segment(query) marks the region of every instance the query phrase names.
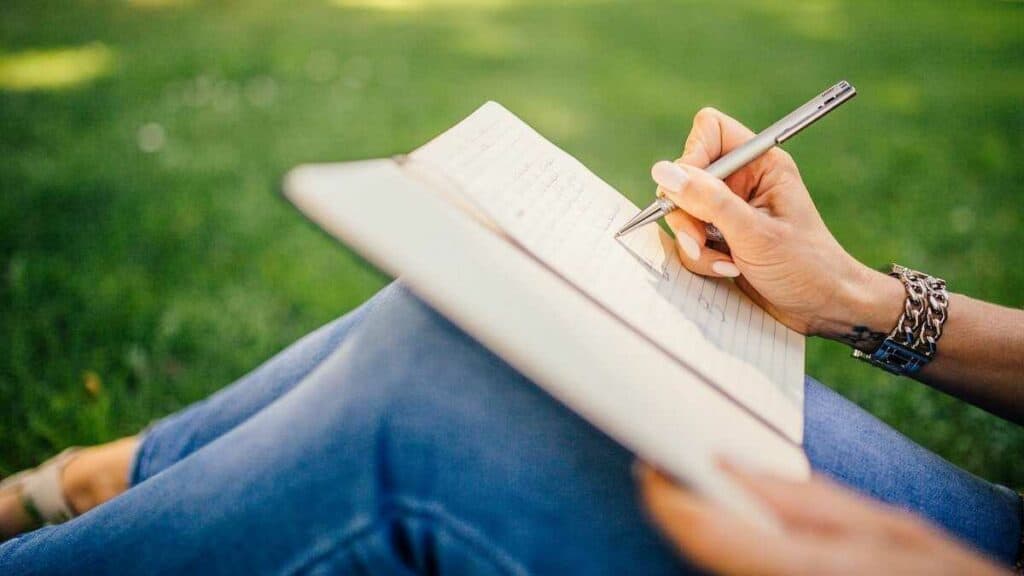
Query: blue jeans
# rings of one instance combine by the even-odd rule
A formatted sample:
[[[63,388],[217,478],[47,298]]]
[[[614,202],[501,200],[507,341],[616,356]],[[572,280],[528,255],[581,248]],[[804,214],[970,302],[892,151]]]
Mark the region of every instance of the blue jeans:
[[[631,454],[566,409],[405,290],[395,284],[352,313],[314,332],[227,389],[156,424],[145,435],[136,459],[130,491],[68,523],[37,530],[0,546],[0,574],[130,574],[134,573],[289,574],[539,573],[678,574],[690,571],[643,518],[630,476]],[[815,468],[875,497],[915,511],[1003,563],[1013,563],[1020,536],[1020,499],[1011,491],[968,474],[914,444],[816,381],[806,380],[806,450]],[[672,440],[685,450],[686,438]]]

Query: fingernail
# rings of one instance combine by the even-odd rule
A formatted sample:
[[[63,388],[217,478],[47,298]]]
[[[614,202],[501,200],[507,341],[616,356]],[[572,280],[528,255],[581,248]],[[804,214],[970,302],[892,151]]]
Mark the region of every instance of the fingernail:
[[[684,170],[673,162],[663,160],[656,163],[651,170],[651,174],[654,181],[667,190],[674,192],[680,192],[686,184],[688,180],[688,176]]]
[[[712,271],[721,276],[733,278],[740,275],[740,272],[736,265],[730,262],[724,261],[716,261],[711,266]]]
[[[699,259],[700,255],[700,247],[696,241],[686,233],[681,232],[677,232],[676,237],[678,243],[680,247],[689,259],[695,261]]]

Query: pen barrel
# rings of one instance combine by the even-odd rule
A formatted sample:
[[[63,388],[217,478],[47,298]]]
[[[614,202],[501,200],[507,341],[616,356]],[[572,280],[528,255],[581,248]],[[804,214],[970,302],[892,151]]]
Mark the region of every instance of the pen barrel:
[[[820,94],[764,130],[748,141],[722,156],[707,167],[706,171],[716,178],[723,180],[764,154],[773,147],[782,143],[856,95],[856,90],[849,82],[841,81]],[[668,199],[659,197],[655,202],[625,224],[617,233],[616,237],[626,234],[639,227],[648,224],[676,208]],[[707,240],[715,242],[725,242],[721,233],[712,223],[706,223]]]
[[[775,146],[780,130],[766,130],[718,159],[705,170],[715,177],[723,180]]]
[[[777,144],[777,139],[782,130],[777,125],[761,133],[718,159],[705,170],[715,177],[723,180],[765,153]],[[706,228],[706,237],[709,242],[724,242],[724,238],[719,230],[713,224],[707,223]]]

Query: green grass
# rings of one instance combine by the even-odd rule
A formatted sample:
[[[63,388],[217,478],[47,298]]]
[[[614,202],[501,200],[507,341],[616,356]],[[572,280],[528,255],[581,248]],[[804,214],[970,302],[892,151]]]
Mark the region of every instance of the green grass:
[[[305,161],[357,159],[410,150],[490,98],[500,101],[637,201],[650,199],[649,164],[678,152],[693,113],[702,105],[714,105],[759,128],[841,77],[856,83],[859,98],[789,145],[827,222],[849,251],[875,267],[893,260],[946,277],[953,289],[1013,307],[1024,306],[1024,236],[1020,198],[1024,164],[1024,5],[1005,2],[739,1],[720,2],[364,1],[356,9],[323,0],[168,2],[6,0],[0,27],[0,473],[9,473],[71,443],[94,443],[124,435],[229,383],[302,334],[351,308],[382,286],[387,279],[306,223],[278,194],[279,179],[289,167]],[[839,344],[809,342],[807,370],[926,446],[974,472],[1017,487],[1024,486],[1024,431],[907,380],[893,379],[854,361]]]

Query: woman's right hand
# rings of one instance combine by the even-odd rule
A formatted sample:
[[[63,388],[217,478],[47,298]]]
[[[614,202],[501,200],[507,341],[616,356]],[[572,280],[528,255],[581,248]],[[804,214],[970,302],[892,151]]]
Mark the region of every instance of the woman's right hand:
[[[735,277],[739,286],[777,319],[800,333],[838,338],[865,349],[877,344],[896,322],[904,296],[901,282],[864,266],[845,251],[824,224],[791,156],[777,147],[722,181],[703,171],[710,163],[753,137],[754,133],[737,121],[716,110],[706,107],[696,115],[681,158],[673,162],[661,161],[652,168],[652,175],[662,192],[681,209],[668,214],[667,222],[675,233],[681,261],[690,270],[701,275]],[[715,223],[728,244],[728,248],[706,244],[705,222]]]

